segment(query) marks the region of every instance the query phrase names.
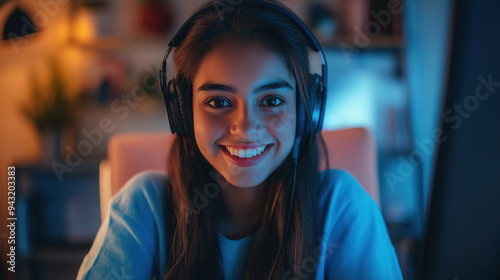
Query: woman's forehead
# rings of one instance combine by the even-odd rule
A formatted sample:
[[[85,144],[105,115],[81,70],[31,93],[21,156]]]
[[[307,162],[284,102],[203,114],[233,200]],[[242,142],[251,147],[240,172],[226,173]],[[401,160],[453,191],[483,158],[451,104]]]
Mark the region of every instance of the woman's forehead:
[[[245,41],[229,40],[225,40],[217,45],[202,61],[194,78],[194,83],[217,82],[226,82],[230,81],[234,83],[253,83],[258,82],[264,79],[271,80],[281,79],[295,85],[294,79],[288,69],[286,64],[280,55],[264,48],[258,44],[253,44]]]

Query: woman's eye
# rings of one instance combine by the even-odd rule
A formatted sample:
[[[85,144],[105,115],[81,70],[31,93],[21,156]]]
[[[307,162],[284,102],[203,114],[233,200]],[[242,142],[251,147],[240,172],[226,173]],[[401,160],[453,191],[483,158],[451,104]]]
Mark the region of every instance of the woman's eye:
[[[230,106],[229,102],[225,99],[219,98],[214,98],[209,100],[205,103],[212,107],[218,109],[218,108],[222,108]]]
[[[270,107],[275,107],[279,106],[284,102],[283,99],[280,98],[275,96],[271,96],[264,99],[261,103],[261,105],[267,106]]]

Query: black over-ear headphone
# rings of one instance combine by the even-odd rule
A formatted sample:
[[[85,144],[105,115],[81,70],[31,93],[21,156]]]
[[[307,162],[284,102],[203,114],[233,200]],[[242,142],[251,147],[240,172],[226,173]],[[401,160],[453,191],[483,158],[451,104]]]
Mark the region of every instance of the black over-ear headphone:
[[[194,137],[192,118],[192,104],[186,97],[185,90],[191,90],[190,86],[183,83],[180,77],[174,77],[167,82],[167,60],[172,48],[177,47],[183,42],[196,20],[201,16],[222,7],[232,7],[231,2],[226,0],[212,3],[204,7],[187,20],[173,38],[168,45],[168,49],[165,54],[159,76],[160,80],[160,88],[164,98],[168,118],[170,126],[171,132],[180,136],[190,137]],[[277,4],[263,0],[259,1],[256,0],[251,2],[257,6],[261,6],[273,9],[280,12],[285,15],[294,22],[308,42],[309,47],[316,53],[320,53],[322,58],[321,75],[310,73],[310,89],[309,111],[311,115],[312,123],[310,128],[307,119],[306,109],[304,103],[297,93],[297,119],[296,138],[302,138],[302,136],[312,132],[317,133],[321,132],[325,113],[327,82],[327,68],[326,59],[319,43],[313,34],[303,21],[290,11],[283,7]]]

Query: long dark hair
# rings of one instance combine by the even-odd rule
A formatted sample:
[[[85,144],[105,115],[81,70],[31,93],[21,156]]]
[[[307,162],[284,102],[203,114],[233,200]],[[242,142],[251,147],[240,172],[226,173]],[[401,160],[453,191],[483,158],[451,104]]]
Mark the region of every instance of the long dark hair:
[[[167,206],[168,234],[167,262],[163,279],[224,279],[219,264],[220,254],[215,217],[221,202],[220,195],[212,199],[207,204],[194,194],[203,193],[206,186],[220,183],[216,176],[220,176],[202,155],[193,137],[175,137],[167,162],[169,181],[165,194],[165,201]],[[297,84],[297,97],[305,103],[309,101],[309,65],[307,41],[294,23],[288,17],[273,9],[252,5],[252,1],[245,1],[223,14],[216,10],[203,15],[195,22],[186,38],[176,50],[174,57],[178,77],[182,77],[187,100],[192,104],[192,82],[199,66],[208,53],[212,50],[224,39],[247,40],[274,52],[282,57]],[[292,210],[290,229],[281,254],[276,266],[273,279],[281,279],[285,273],[290,276],[298,273],[307,257],[313,257],[314,245],[317,235],[316,207],[317,203],[316,192],[320,184],[318,174],[318,153],[317,134],[310,133],[303,136],[300,148],[297,171],[296,192]],[[277,169],[266,179],[267,192],[265,196],[265,208],[256,233],[256,237],[250,247],[244,271],[244,279],[267,279],[283,239],[290,200],[292,195],[293,173],[293,160],[291,152]],[[311,122],[310,112],[306,110],[307,122]],[[322,140],[324,152],[326,155],[326,148]]]

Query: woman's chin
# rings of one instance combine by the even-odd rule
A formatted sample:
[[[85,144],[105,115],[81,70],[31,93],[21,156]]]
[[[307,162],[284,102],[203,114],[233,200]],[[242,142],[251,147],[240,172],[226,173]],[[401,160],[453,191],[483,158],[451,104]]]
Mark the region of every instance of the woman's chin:
[[[240,176],[236,177],[232,176],[227,176],[229,177],[224,176],[228,182],[232,185],[236,187],[245,188],[249,188],[259,186],[265,180],[256,180],[255,176]]]
[[[255,182],[243,181],[239,181],[237,182],[231,183],[233,186],[243,188],[250,188],[258,186],[263,182]]]

